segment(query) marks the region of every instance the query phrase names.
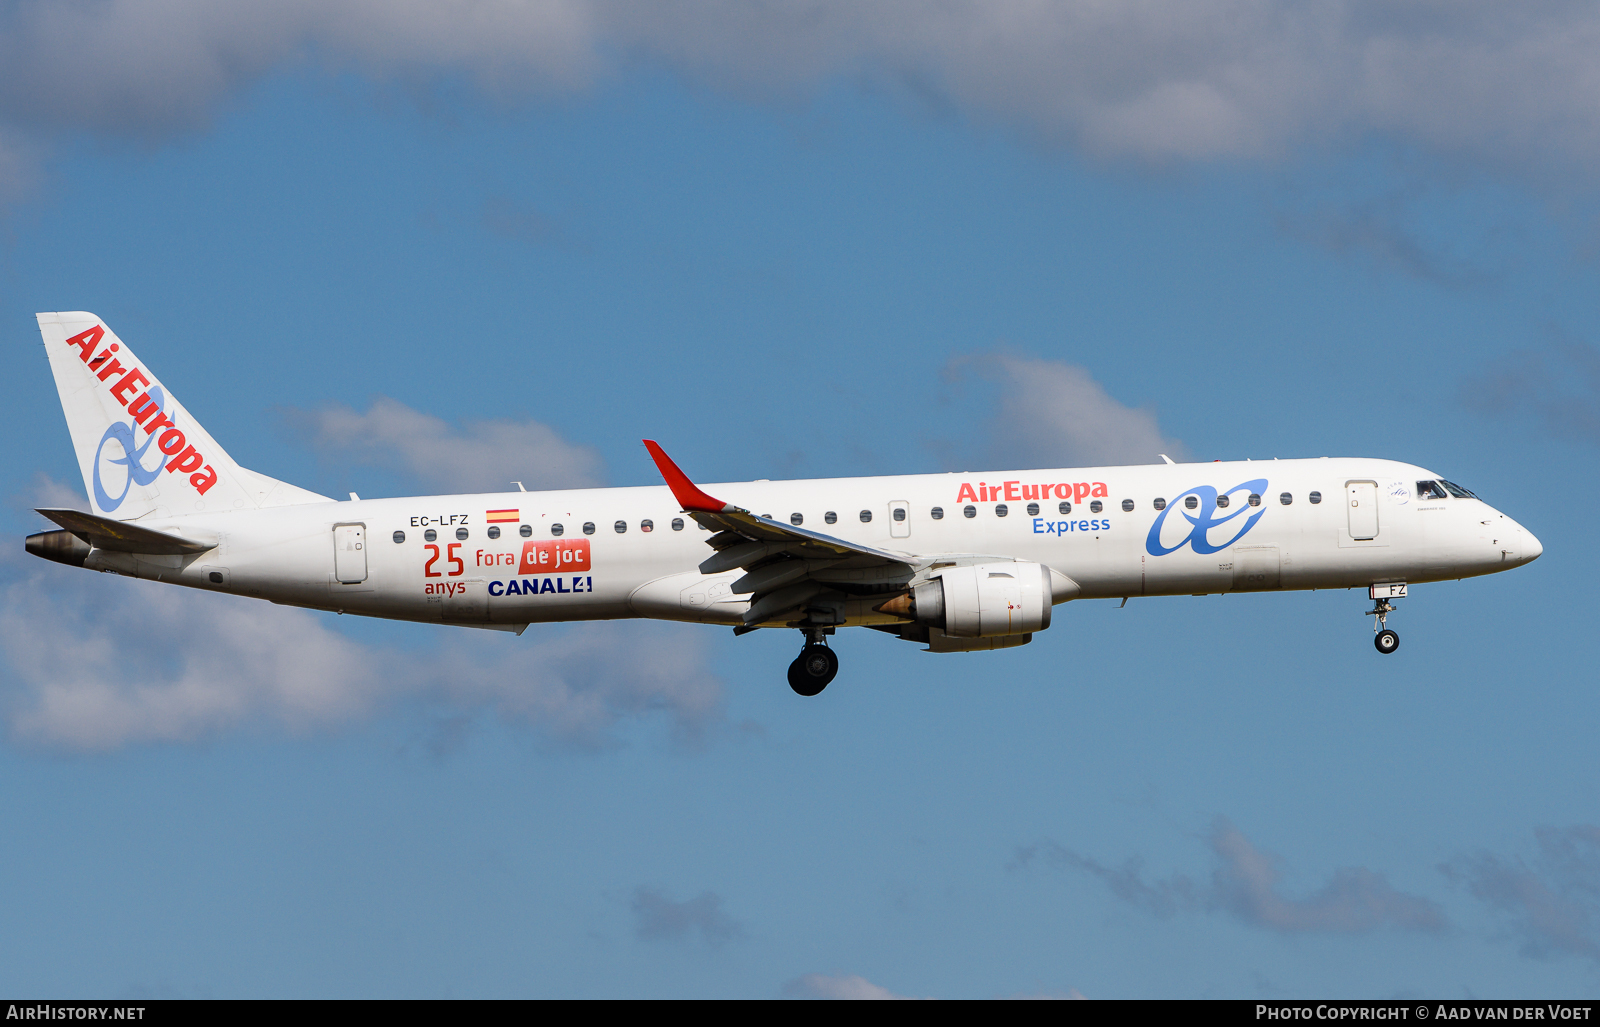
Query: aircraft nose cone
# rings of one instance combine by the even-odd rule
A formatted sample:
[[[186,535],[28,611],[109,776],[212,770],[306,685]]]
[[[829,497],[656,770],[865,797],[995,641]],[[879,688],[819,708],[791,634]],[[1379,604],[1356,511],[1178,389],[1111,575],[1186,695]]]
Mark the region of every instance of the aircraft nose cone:
[[[1522,547],[1525,561],[1530,562],[1540,556],[1543,551],[1542,545],[1538,539],[1524,528],[1523,533],[1525,541]]]

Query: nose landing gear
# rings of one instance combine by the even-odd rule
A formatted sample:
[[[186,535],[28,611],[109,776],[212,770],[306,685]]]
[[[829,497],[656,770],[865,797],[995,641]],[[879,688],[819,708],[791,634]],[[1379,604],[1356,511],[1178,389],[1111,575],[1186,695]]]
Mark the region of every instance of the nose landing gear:
[[[838,657],[823,641],[823,630],[813,629],[806,632],[807,643],[788,669],[788,680],[791,687],[797,694],[809,697],[819,694],[836,676],[839,665]]]
[[[1374,608],[1365,614],[1375,618],[1374,627],[1375,635],[1374,644],[1378,652],[1386,655],[1395,652],[1399,644],[1399,637],[1397,633],[1386,626],[1387,615],[1397,609],[1388,599],[1406,597],[1406,586],[1403,582],[1369,586],[1369,595],[1374,601]]]

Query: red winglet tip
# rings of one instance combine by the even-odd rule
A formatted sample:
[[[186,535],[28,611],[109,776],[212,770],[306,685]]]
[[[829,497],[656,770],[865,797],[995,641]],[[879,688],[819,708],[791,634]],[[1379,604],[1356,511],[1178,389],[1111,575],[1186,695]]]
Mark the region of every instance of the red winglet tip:
[[[642,440],[675,497],[685,511],[723,512],[729,506],[700,490],[654,440]]]

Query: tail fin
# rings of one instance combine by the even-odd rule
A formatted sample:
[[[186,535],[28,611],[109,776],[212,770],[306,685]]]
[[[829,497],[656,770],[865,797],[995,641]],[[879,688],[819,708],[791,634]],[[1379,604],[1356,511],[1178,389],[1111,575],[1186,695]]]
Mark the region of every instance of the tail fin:
[[[82,312],[36,314],[93,512],[123,520],[136,519],[150,513],[173,515],[203,510],[245,509],[333,501],[328,498],[240,467],[94,314]]]

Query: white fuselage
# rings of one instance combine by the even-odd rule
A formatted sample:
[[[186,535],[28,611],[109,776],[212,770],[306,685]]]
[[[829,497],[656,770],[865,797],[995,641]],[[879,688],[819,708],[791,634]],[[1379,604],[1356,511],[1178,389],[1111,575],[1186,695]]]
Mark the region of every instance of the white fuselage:
[[[1477,498],[1420,498],[1416,483],[1440,477],[1417,466],[1377,459],[1325,458],[708,484],[704,489],[741,508],[855,543],[920,558],[958,553],[1041,563],[1070,577],[1088,598],[1359,587],[1384,582],[1424,582],[1490,573],[1527,563],[1542,552],[1537,538]],[[144,556],[95,549],[85,566],[294,605],[370,616],[513,629],[535,622],[640,617],[738,624],[749,600],[729,589],[741,570],[705,576],[697,566],[711,554],[705,530],[683,514],[667,486],[359,500],[142,518],[143,526],[217,544],[198,556]],[[896,618],[878,613],[869,571],[863,573],[859,599],[848,606],[847,624],[892,623]]]

